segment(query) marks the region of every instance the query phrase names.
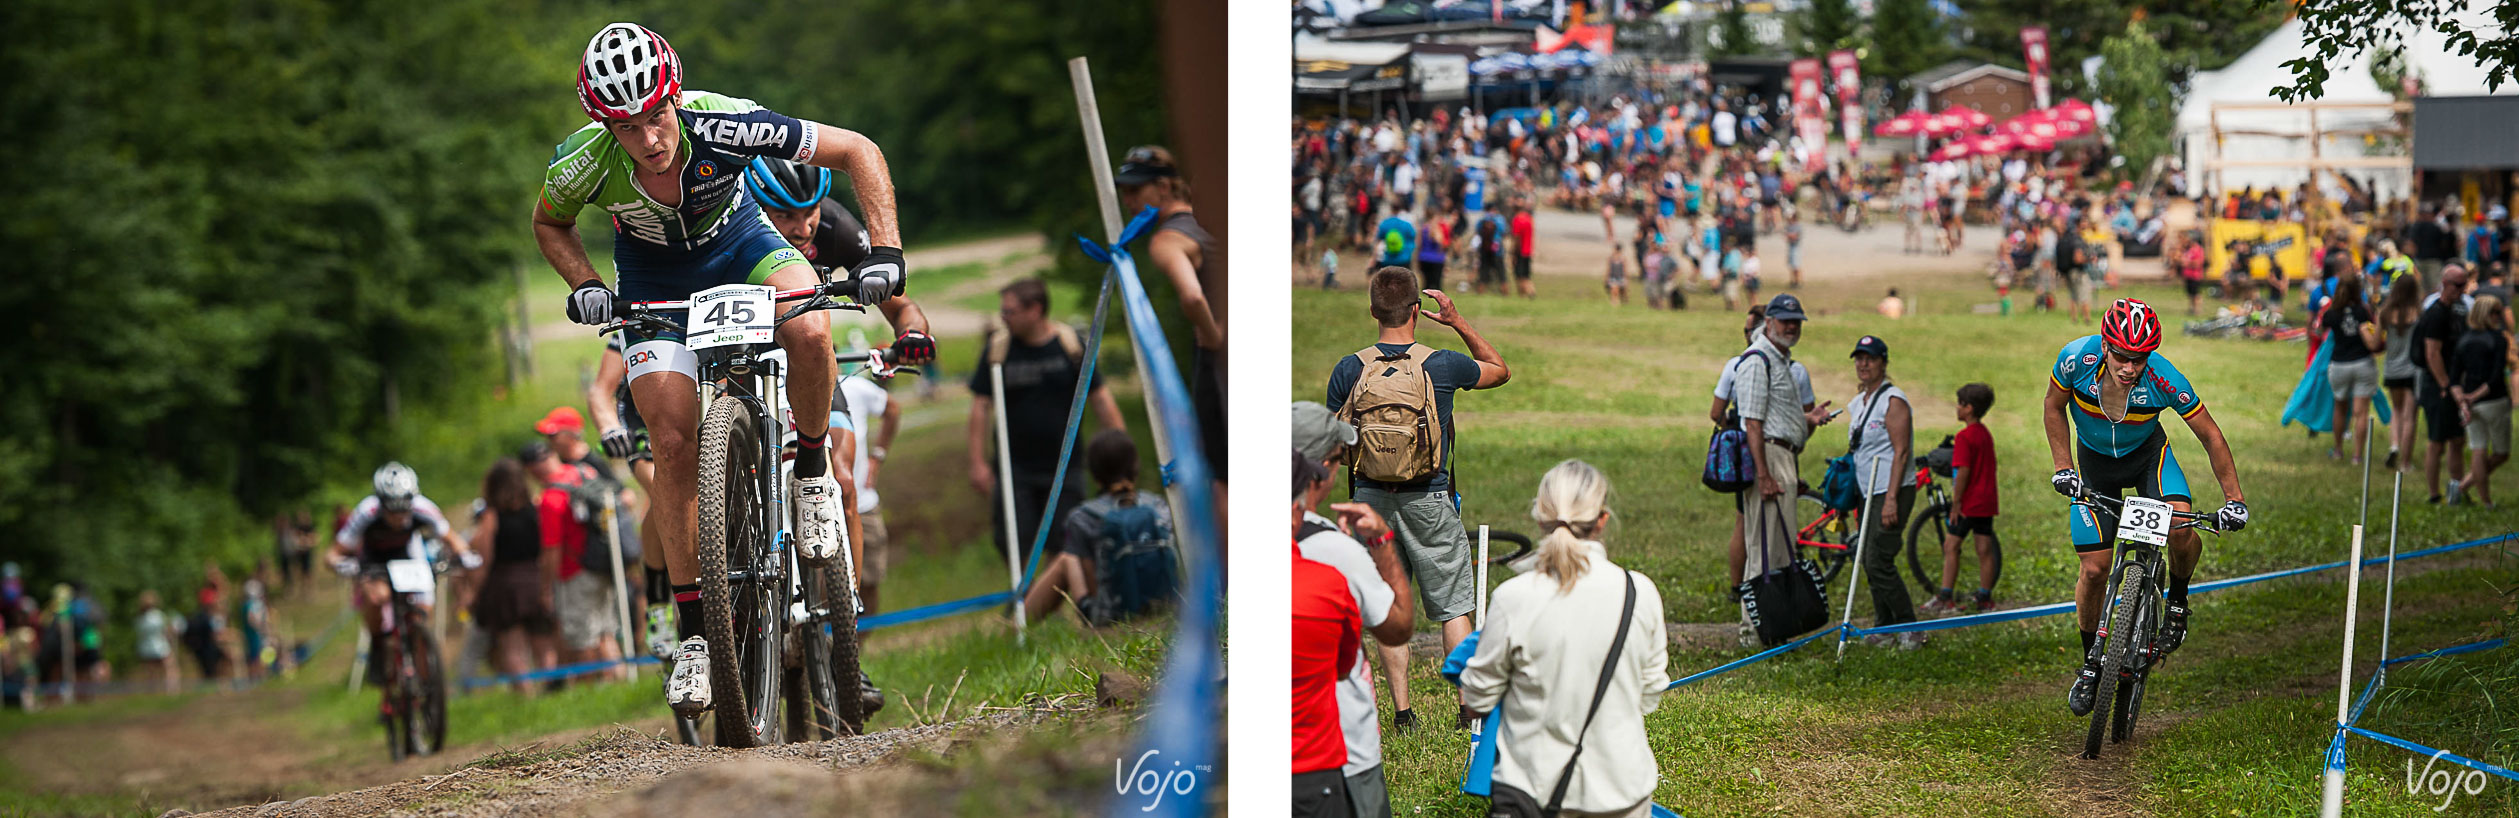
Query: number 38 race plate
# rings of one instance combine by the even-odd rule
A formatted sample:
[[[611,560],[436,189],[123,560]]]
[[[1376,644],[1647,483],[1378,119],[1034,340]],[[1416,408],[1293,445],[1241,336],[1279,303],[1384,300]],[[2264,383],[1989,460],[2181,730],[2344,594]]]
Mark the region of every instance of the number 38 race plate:
[[[713,288],[694,294],[690,302],[687,346],[695,350],[735,344],[759,344],[771,342],[775,331],[774,288],[768,286],[733,284]]]
[[[2172,521],[2172,507],[2163,501],[2141,497],[2130,497],[2125,500],[2119,524],[2122,539],[2158,546],[2166,544]]]

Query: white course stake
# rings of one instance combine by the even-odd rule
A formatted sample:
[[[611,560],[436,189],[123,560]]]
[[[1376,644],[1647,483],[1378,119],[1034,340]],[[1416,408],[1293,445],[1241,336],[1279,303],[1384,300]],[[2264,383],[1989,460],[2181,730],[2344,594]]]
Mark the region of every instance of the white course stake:
[[[1871,526],[1868,518],[1872,508],[1870,492],[1866,492],[1862,508],[1862,515],[1854,522],[1858,529],[1856,547],[1851,566],[1857,571],[1861,570],[1863,553]],[[1848,575],[1848,588],[1836,651],[1836,659],[1841,662],[1844,649],[1850,633],[1851,609],[1858,581],[1852,575]],[[1866,484],[1869,476],[1877,476],[1881,461],[1876,461],[1867,475]]]
[[[618,619],[618,636],[621,656],[633,657],[633,628],[626,588],[626,577],[620,541],[620,521],[617,492],[606,492],[604,513],[609,541],[609,550]],[[624,660],[630,678],[635,679],[638,675],[638,664]]]
[[[1021,554],[1028,554],[1028,544],[1021,542],[1017,535],[1018,523],[1012,493],[1012,477],[1007,420],[1007,405],[1004,398],[1002,361],[990,365],[999,467],[998,486],[1006,528],[1006,554],[1017,643],[1024,644],[1026,626],[1022,582]]]
[[[2337,703],[2336,723],[2340,731],[2349,717],[2354,639],[2363,538],[2363,527],[2357,524],[2351,528],[2350,557],[2348,563],[2347,603],[2344,620],[2343,647]],[[2330,764],[2324,772],[2321,814],[2324,818],[2340,818],[2344,787],[2344,770]]]
[[[1076,98],[1099,208],[1103,220],[1105,242],[1116,243],[1125,224],[1120,207],[1094,92],[1087,57],[1075,57],[1067,62]],[[1174,448],[1153,388],[1141,389],[1158,461],[1167,471],[1172,465]],[[1183,492],[1171,490],[1167,484],[1164,494],[1176,531],[1184,530],[1188,519]],[[1184,547],[1176,549],[1183,563],[1183,576],[1195,576],[1194,561],[1200,558],[1199,549]],[[1150,377],[1143,345],[1132,342],[1130,346],[1141,382]],[[1121,310],[1124,321],[1128,311]],[[1220,527],[1217,536],[1224,537]]]
[[[1490,550],[1490,526],[1483,524],[1478,529],[1478,545],[1476,571],[1476,586],[1474,627],[1483,630],[1489,595],[1488,577]]]

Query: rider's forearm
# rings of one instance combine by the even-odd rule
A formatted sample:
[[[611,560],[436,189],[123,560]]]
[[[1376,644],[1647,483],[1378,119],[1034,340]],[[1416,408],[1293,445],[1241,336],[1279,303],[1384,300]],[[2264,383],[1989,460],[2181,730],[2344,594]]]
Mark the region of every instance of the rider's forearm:
[[[546,260],[571,288],[599,278],[588,257],[574,224],[554,224],[537,218],[534,223],[534,232],[539,249]]]
[[[818,148],[810,164],[844,172],[850,177],[871,246],[898,248],[902,246],[893,184],[881,149],[871,140],[855,131],[817,124]]]
[[[2072,465],[2068,426],[2070,422],[2061,404],[2050,400],[2046,407],[2044,425],[2055,469],[2060,470],[2071,469]]]
[[[1467,347],[1472,358],[1478,362],[1495,367],[1499,374],[1496,383],[1481,388],[1489,388],[1502,385],[1510,379],[1509,369],[1497,349],[1473,328],[1465,317],[1456,317],[1452,326]]]
[[[2225,438],[2217,424],[2208,422],[2196,430],[2207,451],[2211,467],[2227,502],[2244,502],[2244,495],[2240,488],[2234,457],[2230,454]]]
[[[898,402],[887,401],[886,406],[880,417],[880,426],[874,437],[874,445],[877,451],[883,452],[887,457],[899,428],[901,411]]]
[[[926,334],[930,333],[928,321],[921,308],[914,302],[904,296],[895,295],[882,303],[879,308],[897,335],[915,332]]]

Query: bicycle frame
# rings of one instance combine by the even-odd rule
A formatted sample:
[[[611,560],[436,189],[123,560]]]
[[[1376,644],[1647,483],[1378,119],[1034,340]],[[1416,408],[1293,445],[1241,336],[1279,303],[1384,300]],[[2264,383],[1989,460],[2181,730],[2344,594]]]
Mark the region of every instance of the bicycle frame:
[[[2131,538],[2120,523],[2112,542],[2106,605],[2102,611],[2094,645],[2101,653],[2101,675],[2096,686],[2083,758],[2097,758],[2104,734],[2121,743],[2131,737],[2140,712],[2143,692],[2150,671],[2162,657],[2158,641],[2165,603],[2160,589],[2164,580],[2166,544],[2156,545]],[[2193,528],[2217,534],[2212,515],[2172,510],[2168,532]],[[2092,513],[2117,517],[2125,501],[2083,490],[2074,503],[2089,506]],[[2138,577],[2130,589],[2126,580],[2129,574]]]

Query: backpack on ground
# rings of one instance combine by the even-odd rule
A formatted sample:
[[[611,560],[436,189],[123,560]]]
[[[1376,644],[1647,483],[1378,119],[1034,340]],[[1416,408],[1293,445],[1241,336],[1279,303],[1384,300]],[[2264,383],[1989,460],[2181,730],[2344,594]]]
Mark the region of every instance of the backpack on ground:
[[[1360,374],[1339,414],[1358,429],[1358,443],[1349,452],[1347,462],[1357,476],[1384,483],[1410,483],[1427,477],[1442,469],[1444,440],[1437,413],[1435,388],[1424,365],[1435,351],[1422,344],[1413,344],[1398,354],[1384,354],[1377,344],[1353,354],[1361,365]]]

